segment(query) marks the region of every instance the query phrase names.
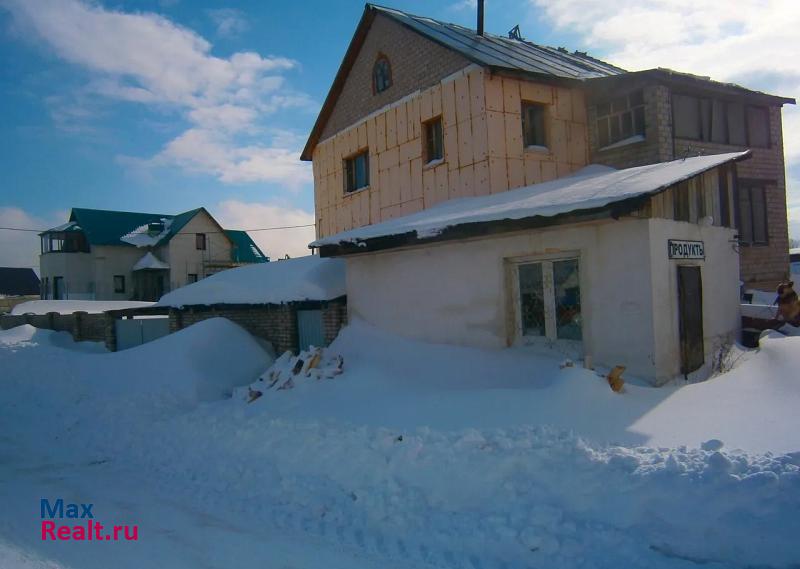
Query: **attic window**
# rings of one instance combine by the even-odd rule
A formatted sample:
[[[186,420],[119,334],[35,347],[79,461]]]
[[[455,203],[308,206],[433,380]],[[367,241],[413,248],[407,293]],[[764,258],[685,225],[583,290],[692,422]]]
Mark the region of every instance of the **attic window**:
[[[373,70],[373,91],[375,95],[382,92],[389,88],[392,84],[391,66],[388,60],[385,56],[379,56],[374,65]]]

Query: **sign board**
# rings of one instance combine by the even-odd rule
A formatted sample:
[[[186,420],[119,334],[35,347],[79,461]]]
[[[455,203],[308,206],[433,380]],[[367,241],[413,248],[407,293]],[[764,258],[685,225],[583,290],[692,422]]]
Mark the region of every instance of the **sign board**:
[[[677,240],[671,239],[668,242],[668,253],[669,259],[705,259],[704,242],[700,241]]]

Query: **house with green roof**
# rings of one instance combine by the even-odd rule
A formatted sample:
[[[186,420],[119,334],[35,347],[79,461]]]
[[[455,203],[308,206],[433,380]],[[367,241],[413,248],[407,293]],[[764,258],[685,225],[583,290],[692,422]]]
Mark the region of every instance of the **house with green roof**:
[[[175,215],[73,208],[66,223],[41,233],[40,269],[43,299],[98,300],[158,300],[163,294],[223,270],[247,264],[269,262],[268,258],[245,231],[222,228],[206,209],[201,207]]]

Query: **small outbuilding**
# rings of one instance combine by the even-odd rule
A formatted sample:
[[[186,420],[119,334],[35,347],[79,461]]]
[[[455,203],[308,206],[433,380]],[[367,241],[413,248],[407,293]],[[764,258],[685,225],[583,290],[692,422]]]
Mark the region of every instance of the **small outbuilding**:
[[[154,308],[168,308],[170,331],[177,331],[201,320],[216,317],[225,317],[239,324],[255,336],[271,342],[278,353],[289,351],[296,352],[311,346],[326,346],[334,339],[346,321],[345,263],[337,259],[323,259],[318,256],[310,256],[245,266],[220,272],[207,278],[164,295]]]
[[[747,158],[750,151],[697,157],[621,170],[593,165],[567,177],[493,195],[446,201],[420,212],[322,238],[311,244],[324,257],[341,257],[347,264],[348,314],[390,331],[425,341],[491,348],[521,345],[551,347],[583,360],[588,367],[625,365],[630,373],[658,385],[678,375],[707,374],[719,349],[735,340],[740,326],[739,271],[734,209],[737,180],[733,163]]]

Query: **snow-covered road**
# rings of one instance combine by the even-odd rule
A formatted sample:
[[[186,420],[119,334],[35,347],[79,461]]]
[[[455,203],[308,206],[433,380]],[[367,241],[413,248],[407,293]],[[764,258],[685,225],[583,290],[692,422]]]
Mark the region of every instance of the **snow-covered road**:
[[[9,439],[0,437],[0,569],[139,569],[153,567],[176,569],[265,569],[387,569],[399,566],[356,547],[348,547],[318,538],[300,529],[264,526],[263,520],[249,519],[241,514],[233,515],[224,509],[209,511],[205,504],[193,498],[191,485],[169,492],[147,477],[115,464],[113,460],[87,461],[43,455],[41,449],[22,448]],[[92,503],[95,520],[106,525],[138,525],[138,541],[42,541],[41,536],[40,502],[42,498],[78,503]]]
[[[344,356],[344,373],[322,380],[295,376],[294,388],[272,392],[256,379],[273,361],[245,331],[225,319],[211,319],[135,349],[111,354],[90,343],[74,344],[67,335],[24,326],[0,333],[0,569],[134,567],[336,568],[553,569],[581,568],[674,569],[685,567],[783,567],[800,562],[800,454],[796,450],[798,338],[767,339],[760,353],[744,353],[736,370],[702,384],[660,390],[632,384],[624,395],[614,394],[600,377],[577,367],[560,368],[559,361],[510,350],[494,352],[412,343],[352,324],[331,348]],[[40,499],[93,504],[98,522],[139,525],[138,542],[42,542]],[[251,404],[245,403],[248,382],[265,394]],[[745,451],[708,438],[719,433]],[[645,441],[689,441],[654,448]],[[737,424],[759,421],[760,431]]]

